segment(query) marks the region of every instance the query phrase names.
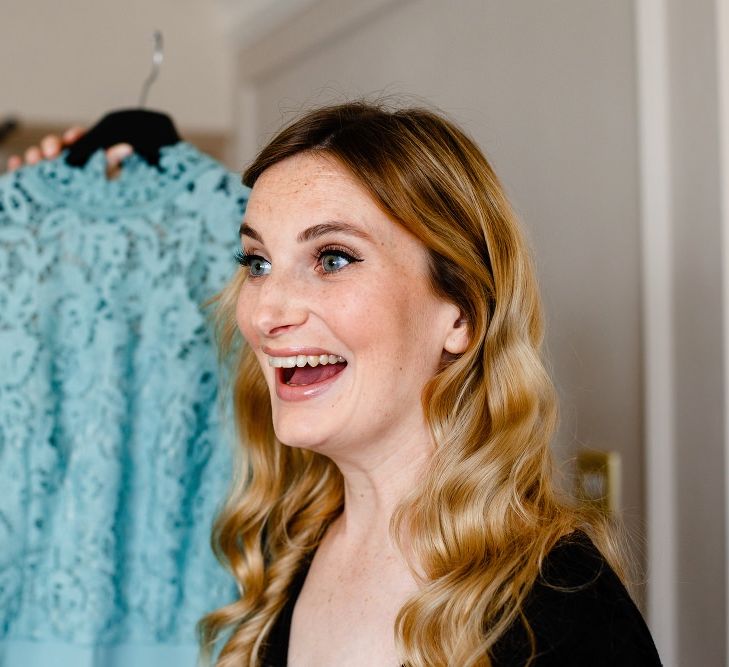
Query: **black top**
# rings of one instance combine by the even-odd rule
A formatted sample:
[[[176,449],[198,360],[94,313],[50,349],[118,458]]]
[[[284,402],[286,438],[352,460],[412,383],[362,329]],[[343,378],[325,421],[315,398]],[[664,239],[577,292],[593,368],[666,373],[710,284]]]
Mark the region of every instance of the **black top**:
[[[648,629],[640,613],[617,576],[587,536],[578,531],[558,542],[546,558],[540,575],[526,601],[523,611],[535,635],[537,652],[531,665],[535,667],[660,667],[661,662]],[[292,582],[289,598],[271,631],[261,663],[265,667],[286,667],[290,629],[294,607],[303,585],[309,565],[309,560]],[[517,622],[499,639],[492,652],[493,667],[524,667],[530,655],[530,644],[521,622]]]

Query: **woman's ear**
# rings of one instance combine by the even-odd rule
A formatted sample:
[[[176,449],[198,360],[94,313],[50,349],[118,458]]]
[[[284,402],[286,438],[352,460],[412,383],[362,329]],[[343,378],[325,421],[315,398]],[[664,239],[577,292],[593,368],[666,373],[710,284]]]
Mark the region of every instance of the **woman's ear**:
[[[451,354],[462,354],[467,348],[470,341],[470,333],[467,318],[459,312],[457,317],[453,323],[451,328],[447,335],[444,346],[444,350]]]

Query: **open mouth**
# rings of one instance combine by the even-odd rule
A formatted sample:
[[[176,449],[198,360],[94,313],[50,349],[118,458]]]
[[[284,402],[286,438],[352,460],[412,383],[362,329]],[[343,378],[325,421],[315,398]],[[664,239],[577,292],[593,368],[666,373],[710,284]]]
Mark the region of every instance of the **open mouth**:
[[[321,355],[299,355],[287,357],[269,357],[269,365],[276,368],[277,377],[278,381],[290,387],[306,387],[325,382],[342,372],[347,365],[346,361],[342,356],[323,354]]]
[[[346,366],[346,362],[340,362],[333,364],[329,364],[325,366],[312,367],[308,366],[291,368],[283,368],[278,371],[284,384],[294,387],[299,386],[307,386],[328,380],[342,371]]]

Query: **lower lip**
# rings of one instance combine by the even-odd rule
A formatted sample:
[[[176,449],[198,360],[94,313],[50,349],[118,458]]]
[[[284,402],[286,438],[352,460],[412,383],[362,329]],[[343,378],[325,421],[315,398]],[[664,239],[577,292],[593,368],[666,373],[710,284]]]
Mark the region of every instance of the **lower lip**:
[[[283,381],[283,369],[279,368],[275,368],[275,377],[276,393],[279,399],[284,401],[295,402],[302,401],[314,398],[327,391],[342,375],[346,369],[346,365],[340,372],[322,381],[306,385],[302,385],[294,386],[287,384]]]

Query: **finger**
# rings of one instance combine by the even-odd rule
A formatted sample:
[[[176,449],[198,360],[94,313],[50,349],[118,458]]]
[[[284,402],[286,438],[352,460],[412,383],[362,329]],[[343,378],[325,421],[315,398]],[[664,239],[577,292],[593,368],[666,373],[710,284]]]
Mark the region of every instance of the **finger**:
[[[133,153],[133,147],[129,144],[123,143],[121,144],[117,144],[109,148],[106,152],[107,165],[111,168],[118,167],[124,159]]]
[[[62,138],[64,145],[72,144],[80,138],[86,131],[84,127],[78,126],[73,126],[65,131],[62,136]]]
[[[24,154],[24,158],[26,163],[31,165],[38,163],[42,159],[42,155],[40,149],[35,146],[26,150]]]
[[[40,147],[44,158],[48,159],[56,157],[61,152],[61,141],[59,137],[55,135],[48,135],[42,139],[40,143]]]
[[[21,157],[17,155],[13,155],[8,158],[7,163],[7,171],[13,171],[21,167],[23,163],[23,161]]]

